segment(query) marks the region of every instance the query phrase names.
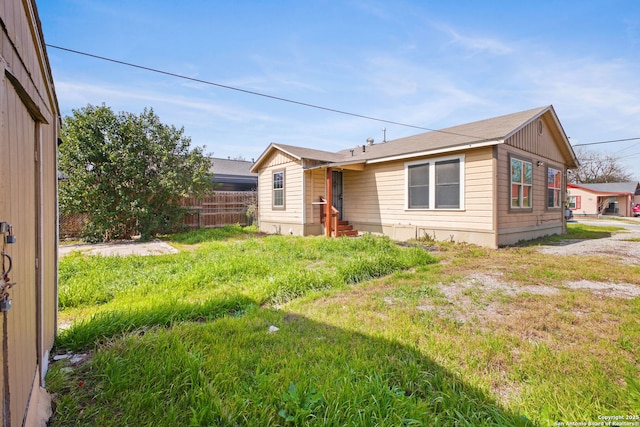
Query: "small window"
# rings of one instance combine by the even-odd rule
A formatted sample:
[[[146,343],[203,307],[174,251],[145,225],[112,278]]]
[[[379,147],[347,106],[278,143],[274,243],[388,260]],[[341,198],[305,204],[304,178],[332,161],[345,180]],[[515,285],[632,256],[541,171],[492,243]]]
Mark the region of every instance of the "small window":
[[[562,171],[552,168],[548,168],[547,173],[548,181],[547,188],[547,208],[561,208],[562,182]]]
[[[409,197],[408,206],[411,209],[429,209],[429,166],[428,162],[423,164],[411,165],[408,168],[408,182],[409,190],[408,199]]]
[[[581,209],[581,196],[569,196],[568,201],[568,207],[573,210],[580,209]]]
[[[460,162],[458,158],[457,159],[442,161],[435,163],[436,191],[436,209],[456,209],[460,207]]]
[[[532,206],[532,195],[533,173],[532,163],[530,162],[514,158],[511,158],[511,208],[525,208],[530,209]]]
[[[285,208],[284,177],[284,171],[273,172],[273,208]]]

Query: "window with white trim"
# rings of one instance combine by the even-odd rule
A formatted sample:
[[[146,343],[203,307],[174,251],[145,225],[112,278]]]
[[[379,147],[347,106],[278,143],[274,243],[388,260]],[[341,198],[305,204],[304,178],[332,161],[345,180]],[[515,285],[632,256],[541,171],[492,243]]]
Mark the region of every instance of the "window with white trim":
[[[442,161],[435,163],[435,173],[436,201],[435,205],[436,209],[458,209],[460,205],[460,162],[458,158],[457,159]]]
[[[429,209],[429,163],[422,164],[408,165],[408,207],[411,209]]]
[[[568,207],[571,209],[581,209],[581,196],[569,196],[568,199]]]
[[[533,174],[533,170],[531,162],[515,158],[510,159],[511,164],[511,209],[519,209],[521,208],[528,209],[532,208],[532,196]]]
[[[562,171],[549,167],[547,170],[547,208],[560,208],[561,206],[562,199],[561,195],[562,191]]]
[[[406,209],[463,209],[464,156],[449,158],[435,159],[405,163],[407,188]]]
[[[272,204],[273,208],[279,208],[283,209],[285,206],[285,198],[284,171],[278,171],[273,173],[273,178],[272,185],[273,193]]]

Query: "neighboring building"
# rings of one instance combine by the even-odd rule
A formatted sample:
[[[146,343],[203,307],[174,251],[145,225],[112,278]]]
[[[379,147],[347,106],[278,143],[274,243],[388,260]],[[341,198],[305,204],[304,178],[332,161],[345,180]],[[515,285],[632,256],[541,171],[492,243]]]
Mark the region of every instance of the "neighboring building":
[[[618,216],[629,217],[633,215],[632,209],[635,204],[640,202],[640,183],[635,182],[611,183],[583,184],[568,184],[568,206],[573,211],[574,216],[585,215],[614,215]]]
[[[381,143],[359,146],[334,153],[274,143],[270,144],[251,169],[259,175],[258,195],[259,221],[261,231],[303,235],[341,235],[348,226],[361,232],[383,233],[398,241],[424,237],[468,242],[493,248],[543,236],[567,232],[562,209],[566,201],[566,170],[577,167],[578,162],[552,105],[534,109]],[[326,199],[334,213],[326,220]]]
[[[57,192],[56,152],[60,119],[53,81],[35,0],[2,0],[0,4],[0,140],[0,213],[0,239],[16,243],[2,245],[3,268],[12,270],[6,275],[0,275],[0,282],[3,286],[8,278],[16,284],[7,291],[12,304],[4,303],[0,317],[0,334],[2,342],[0,353],[0,404],[2,408],[2,426],[28,426],[43,425],[50,412],[50,399],[43,387],[49,356],[56,335],[57,291]]]
[[[258,174],[250,171],[254,163],[249,161],[215,158],[211,158],[212,166],[209,171],[213,174],[214,189],[217,191],[256,191],[258,182]]]

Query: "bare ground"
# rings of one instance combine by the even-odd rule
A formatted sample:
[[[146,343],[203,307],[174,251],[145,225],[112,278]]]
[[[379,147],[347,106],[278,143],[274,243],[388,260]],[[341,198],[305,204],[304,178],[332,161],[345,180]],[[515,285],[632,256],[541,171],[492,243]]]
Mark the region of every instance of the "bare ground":
[[[464,323],[473,319],[484,325],[494,321],[514,317],[513,308],[505,311],[504,299],[518,295],[552,295],[560,293],[564,289],[573,289],[591,292],[597,298],[612,298],[631,299],[640,297],[640,285],[622,282],[604,282],[584,280],[562,282],[552,286],[546,285],[524,285],[508,281],[498,269],[481,272],[471,272],[462,279],[448,283],[439,283],[439,289],[450,305],[439,305],[435,300],[426,300],[417,309],[427,311],[434,310],[441,315]],[[557,256],[567,256],[572,255],[588,257],[602,257],[603,262],[615,261],[630,265],[640,265],[640,230],[632,229],[616,233],[612,237],[579,241],[569,239],[556,245],[542,246],[537,249],[542,253]]]
[[[91,244],[81,244],[59,245],[59,256],[62,257],[76,251],[92,255],[117,256],[138,255],[143,256],[169,254],[178,252],[178,250],[167,243],[159,240],[148,242],[126,241]]]

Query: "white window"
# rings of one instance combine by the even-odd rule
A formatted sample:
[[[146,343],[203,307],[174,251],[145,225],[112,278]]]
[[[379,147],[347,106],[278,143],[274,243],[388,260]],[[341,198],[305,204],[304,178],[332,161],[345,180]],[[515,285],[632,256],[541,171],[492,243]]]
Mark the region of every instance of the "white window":
[[[424,160],[405,164],[407,188],[406,205],[407,209],[463,209],[464,156]]]
[[[571,209],[581,209],[581,196],[569,196],[568,199],[568,207]]]
[[[273,173],[273,184],[272,182],[273,195],[272,202],[273,208],[277,208],[284,209],[285,205],[285,189],[284,178],[285,174],[284,171],[278,171]]]
[[[562,176],[562,171],[552,168],[548,168],[547,173],[548,178],[547,181],[547,208],[561,208]]]
[[[533,170],[531,162],[515,158],[511,158],[511,209],[519,209],[524,208],[528,209],[532,208],[532,198]]]
[[[419,208],[424,209],[429,209],[429,166],[428,162],[423,164],[408,165],[408,208],[413,209]]]

